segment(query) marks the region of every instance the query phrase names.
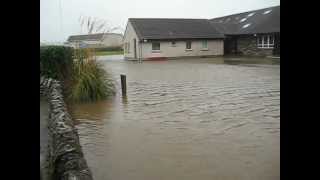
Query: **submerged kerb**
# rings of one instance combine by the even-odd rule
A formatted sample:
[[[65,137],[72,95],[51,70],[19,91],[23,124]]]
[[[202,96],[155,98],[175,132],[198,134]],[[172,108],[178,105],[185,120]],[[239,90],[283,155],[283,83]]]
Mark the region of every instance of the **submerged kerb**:
[[[43,96],[48,101],[49,105],[49,116],[48,121],[49,139],[49,152],[48,152],[50,168],[52,169],[52,173],[47,176],[52,177],[53,180],[57,179],[62,180],[93,180],[92,175],[90,170],[88,167],[81,148],[77,131],[74,125],[71,117],[67,110],[63,97],[62,92],[61,85],[59,81],[52,79],[48,78],[40,77],[40,96]]]

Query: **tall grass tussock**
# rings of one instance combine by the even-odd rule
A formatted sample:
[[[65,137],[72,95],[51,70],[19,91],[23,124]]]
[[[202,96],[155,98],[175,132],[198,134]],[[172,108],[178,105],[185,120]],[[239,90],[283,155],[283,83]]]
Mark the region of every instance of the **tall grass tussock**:
[[[74,102],[81,102],[96,101],[104,99],[114,94],[115,92],[115,88],[112,80],[107,72],[103,69],[101,64],[97,62],[94,55],[94,51],[91,49],[75,49],[75,60],[73,70],[73,74],[72,81],[73,87],[68,98]]]

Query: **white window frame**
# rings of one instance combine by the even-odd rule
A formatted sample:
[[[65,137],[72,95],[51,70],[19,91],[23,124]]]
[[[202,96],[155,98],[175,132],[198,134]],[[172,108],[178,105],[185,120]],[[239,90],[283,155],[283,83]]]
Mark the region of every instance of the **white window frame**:
[[[202,43],[202,50],[208,50],[208,41],[207,40],[203,40]],[[207,46],[204,46],[205,45]]]
[[[275,40],[273,35],[260,35],[262,36],[258,36],[257,41],[257,47],[263,49],[273,49],[274,47],[274,40]],[[265,43],[265,37],[267,37],[267,41]],[[261,42],[260,44],[260,40],[262,40]],[[272,37],[272,42],[271,40]]]
[[[161,43],[159,42],[152,42],[151,47],[153,52],[159,52],[161,49]],[[153,45],[155,43],[159,43],[159,49],[152,49],[154,48]]]

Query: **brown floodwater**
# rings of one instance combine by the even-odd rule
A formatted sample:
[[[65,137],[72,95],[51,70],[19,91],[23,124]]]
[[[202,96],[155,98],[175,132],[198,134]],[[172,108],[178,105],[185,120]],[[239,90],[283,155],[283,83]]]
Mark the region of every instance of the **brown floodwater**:
[[[72,110],[86,159],[96,180],[175,180],[179,179],[188,180],[258,180],[280,180],[280,60],[249,58],[218,58],[157,61],[139,63],[120,60],[115,56],[111,58],[103,57],[100,62],[112,75],[116,81],[117,87],[117,95],[111,99],[94,103],[74,105]],[[127,74],[127,99],[122,99],[119,79],[121,74]]]

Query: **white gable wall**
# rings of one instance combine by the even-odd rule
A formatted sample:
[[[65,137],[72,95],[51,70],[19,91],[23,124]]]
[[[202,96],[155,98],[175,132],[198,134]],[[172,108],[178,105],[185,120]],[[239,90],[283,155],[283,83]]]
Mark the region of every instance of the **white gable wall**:
[[[128,21],[126,29],[124,36],[123,45],[124,53],[124,57],[127,58],[134,58],[134,39],[136,39],[137,56],[138,58],[140,57],[139,48],[139,40],[137,35],[134,29],[129,21]],[[129,50],[128,53],[125,49],[125,44],[128,43],[129,45]]]

